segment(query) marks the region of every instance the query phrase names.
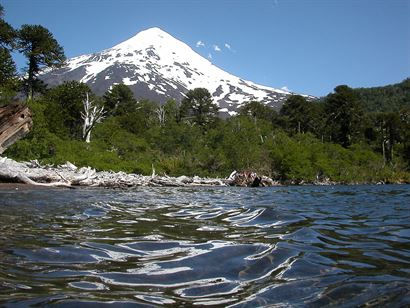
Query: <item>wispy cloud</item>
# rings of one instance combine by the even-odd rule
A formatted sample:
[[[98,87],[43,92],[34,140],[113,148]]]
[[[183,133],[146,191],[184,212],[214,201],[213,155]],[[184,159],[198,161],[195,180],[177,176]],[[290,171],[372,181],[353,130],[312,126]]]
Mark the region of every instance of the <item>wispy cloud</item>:
[[[281,86],[281,90],[283,90],[288,92],[292,91],[286,86],[283,86],[282,88]]]
[[[227,43],[224,44],[225,48],[228,48],[226,49],[231,50],[231,45]]]
[[[197,40],[196,46],[197,48],[201,47],[205,47],[205,43],[203,41],[199,40],[198,42]]]
[[[215,51],[220,52],[221,50],[219,46],[217,45],[213,45],[214,52]]]
[[[212,59],[212,54],[210,53],[208,53],[208,58],[211,59]]]

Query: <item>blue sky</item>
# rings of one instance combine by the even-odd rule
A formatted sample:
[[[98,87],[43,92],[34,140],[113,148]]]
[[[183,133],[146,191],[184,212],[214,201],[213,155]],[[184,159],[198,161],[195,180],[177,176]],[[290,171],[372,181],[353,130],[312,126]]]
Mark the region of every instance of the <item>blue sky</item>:
[[[152,27],[159,27],[189,45],[204,57],[212,56],[212,62],[221,68],[242,78],[277,88],[286,87],[292,91],[319,96],[329,94],[338,84],[346,84],[352,87],[366,87],[397,83],[410,76],[410,0],[201,0],[9,0],[0,0],[5,10],[5,20],[17,28],[24,24],[40,24],[49,29],[64,48],[67,58],[108,48],[135,35],[139,31]],[[21,69],[24,65],[24,58],[16,56],[16,61]],[[197,46],[198,41],[203,42],[205,46]]]

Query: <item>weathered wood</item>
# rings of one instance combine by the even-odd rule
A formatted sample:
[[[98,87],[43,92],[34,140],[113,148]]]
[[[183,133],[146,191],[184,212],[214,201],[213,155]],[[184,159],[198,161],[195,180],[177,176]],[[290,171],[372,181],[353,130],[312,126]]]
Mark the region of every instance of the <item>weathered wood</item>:
[[[0,108],[0,154],[2,154],[8,147],[27,134],[30,130],[32,126],[32,118],[30,109],[26,106],[21,104],[10,104]]]
[[[146,176],[135,174],[129,174],[122,172],[103,171],[99,172],[89,167],[78,168],[74,165],[70,163],[58,166],[41,166],[37,161],[25,162],[18,162],[4,157],[0,157],[0,182],[16,182],[34,185],[49,186],[60,186],[64,187],[81,186],[121,188],[140,186],[174,186],[178,187],[191,186],[228,186],[227,179],[213,179],[196,177],[188,177],[184,176],[178,177],[161,176],[153,174],[152,176]]]
[[[121,188],[140,186],[150,186],[155,187],[162,186],[175,187],[210,186],[245,186],[260,187],[277,185],[281,184],[267,177],[258,175],[252,172],[233,172],[228,179],[190,177],[185,176],[175,177],[170,177],[166,175],[161,176],[157,175],[145,176],[137,174],[130,174],[123,172],[102,171],[98,172],[94,169],[87,167],[78,168],[74,165],[68,162],[61,166],[40,165],[38,161],[22,162],[17,162],[11,159],[4,157],[0,157],[0,182],[16,182],[34,185],[68,187],[79,186]]]

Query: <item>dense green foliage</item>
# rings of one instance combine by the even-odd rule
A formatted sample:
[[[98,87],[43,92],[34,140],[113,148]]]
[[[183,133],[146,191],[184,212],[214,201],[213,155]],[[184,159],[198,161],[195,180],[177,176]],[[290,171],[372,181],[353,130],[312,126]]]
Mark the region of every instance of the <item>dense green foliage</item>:
[[[180,110],[180,115],[181,119],[185,120],[190,123],[199,125],[204,128],[215,121],[217,117],[218,112],[218,108],[216,104],[214,104],[212,96],[207,89],[203,88],[197,88],[187,92],[186,97],[182,100]]]
[[[136,100],[128,86],[121,84],[115,85],[101,97],[95,97],[87,85],[73,81],[62,84],[27,102],[32,109],[34,125],[29,135],[9,148],[5,155],[20,160],[38,159],[44,163],[60,164],[69,161],[79,166],[90,166],[98,169],[150,174],[154,166],[157,173],[177,175],[227,176],[234,170],[252,170],[284,182],[297,183],[329,180],[346,183],[410,181],[410,88],[408,79],[399,84],[375,89],[352,89],[344,85],[336,87],[333,93],[317,101],[311,101],[302,96],[290,96],[279,113],[258,101],[245,102],[240,109],[238,115],[224,120],[218,118],[218,108],[209,92],[203,88],[191,89],[180,103],[170,99],[164,106],[148,100]],[[62,49],[47,30],[39,26],[23,26],[18,33],[18,49],[28,57],[28,92],[34,92],[37,80],[36,76],[41,67],[57,65],[64,59]],[[18,88],[14,64],[8,51],[15,46],[16,32],[1,19],[2,9],[0,5],[0,86],[1,102],[9,102]],[[104,117],[93,126],[91,143],[84,142],[85,101],[89,98],[99,108],[104,107]]]
[[[126,114],[127,112],[131,112],[135,111],[136,106],[137,102],[130,88],[123,84],[117,84],[112,87],[103,97],[105,103],[105,107],[108,114],[113,115],[117,115]]]
[[[15,96],[19,86],[19,83],[17,77],[16,67],[8,49],[0,47],[0,106],[6,104],[13,99],[14,95]]]
[[[358,88],[354,90],[356,92],[363,104],[365,109],[370,112],[391,112],[389,111],[397,112],[401,110],[406,107],[410,107],[410,79],[408,78],[400,83],[396,84],[379,87],[367,88]]]
[[[30,103],[34,116],[34,128],[27,138],[18,142],[8,150],[7,155],[20,160],[38,159],[44,162],[57,164],[69,161],[80,166],[91,166],[100,170],[112,170],[150,174],[153,166],[159,174],[177,175],[227,176],[233,170],[253,170],[270,176],[277,180],[294,183],[322,181],[326,179],[347,183],[384,181],[389,182],[410,180],[407,170],[409,161],[406,143],[408,139],[409,115],[360,113],[361,121],[357,124],[347,110],[357,112],[360,101],[349,96],[353,90],[345,86],[338,87],[326,98],[324,103],[306,101],[304,97],[290,97],[285,104],[284,110],[279,114],[269,107],[257,102],[246,102],[237,116],[224,120],[214,118],[210,121],[185,120],[181,115],[182,105],[172,100],[163,106],[147,100],[137,101],[128,95],[124,85],[115,87],[104,95],[102,102],[107,108],[104,120],[96,125],[91,143],[86,143],[81,140],[79,133],[82,124],[80,115],[84,93],[91,91],[86,85],[76,82],[69,82],[51,89],[48,93]],[[324,123],[333,120],[333,125],[319,125],[314,121],[322,118]],[[346,107],[347,102],[341,99],[346,99],[354,107]],[[339,114],[343,121],[339,122],[335,114]],[[337,142],[323,142],[323,140],[337,140]],[[346,134],[352,135],[356,136],[349,139]],[[347,125],[356,125],[353,130]],[[122,112],[120,106],[127,107]],[[334,112],[329,112],[330,105]]]
[[[4,11],[4,10],[0,3],[0,47],[3,48],[12,48],[14,45],[17,34],[16,30],[3,19]]]
[[[15,41],[17,33],[8,23],[4,21],[3,16],[3,8],[0,4],[0,106],[10,101],[15,95],[18,88],[18,81],[17,76],[16,67],[12,58],[10,52],[15,45]]]
[[[327,116],[326,126],[330,137],[330,140],[340,144],[345,147],[349,146],[354,142],[360,140],[361,132],[361,126],[364,114],[359,99],[353,90],[347,86],[342,85],[335,88],[335,93],[329,94],[325,101],[324,106],[325,113]]]

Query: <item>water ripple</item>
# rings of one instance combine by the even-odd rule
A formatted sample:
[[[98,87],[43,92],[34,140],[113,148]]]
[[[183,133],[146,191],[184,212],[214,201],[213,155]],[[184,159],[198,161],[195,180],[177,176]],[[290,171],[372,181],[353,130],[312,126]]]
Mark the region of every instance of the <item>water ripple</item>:
[[[88,189],[70,190],[49,189],[16,191],[0,190],[0,303],[6,306],[55,305],[64,306],[91,306],[120,305],[126,307],[168,305],[172,306],[189,305],[246,307],[263,306],[387,306],[409,306],[410,290],[410,211],[409,206],[410,186],[383,186],[283,187],[264,189],[230,188],[138,188],[131,190]]]

